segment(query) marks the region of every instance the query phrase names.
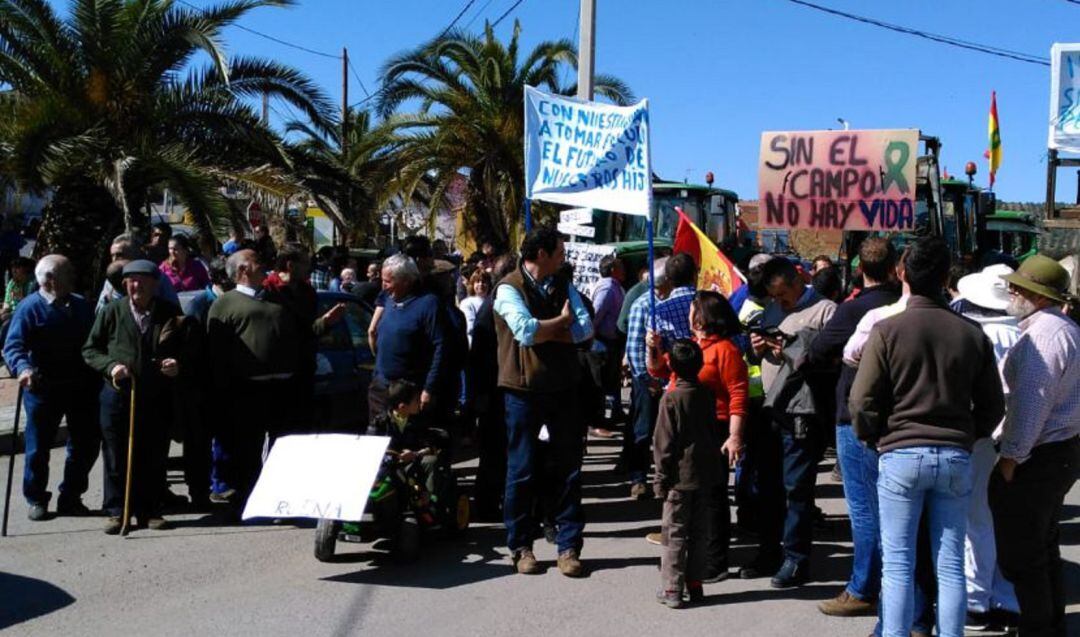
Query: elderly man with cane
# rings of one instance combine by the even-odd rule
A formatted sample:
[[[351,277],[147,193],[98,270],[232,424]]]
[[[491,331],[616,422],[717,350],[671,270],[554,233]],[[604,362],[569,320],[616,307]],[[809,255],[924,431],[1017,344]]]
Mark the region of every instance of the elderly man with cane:
[[[93,324],[93,308],[83,297],[74,294],[75,272],[70,260],[60,255],[46,255],[34,267],[39,289],[17,306],[3,351],[4,360],[18,380],[26,411],[26,455],[23,482],[23,494],[29,506],[28,518],[33,521],[45,520],[51,494],[47,491],[50,450],[62,418],[66,417],[69,436],[63,481],[60,486],[56,512],[60,515],[85,515],[90,512],[80,499],[87,489],[89,472],[96,460],[100,434],[95,422],[98,381],[82,359],[79,351]]]
[[[106,534],[119,534],[128,524],[133,514],[142,526],[157,530],[170,528],[160,513],[160,486],[168,453],[172,382],[180,372],[178,359],[166,355],[168,334],[175,329],[181,308],[154,296],[160,272],[155,264],[146,260],[135,260],[123,267],[123,281],[127,296],[109,303],[98,316],[83,349],[83,356],[87,364],[107,379],[100,396],[101,429],[104,441],[104,509],[109,518],[104,530]]]

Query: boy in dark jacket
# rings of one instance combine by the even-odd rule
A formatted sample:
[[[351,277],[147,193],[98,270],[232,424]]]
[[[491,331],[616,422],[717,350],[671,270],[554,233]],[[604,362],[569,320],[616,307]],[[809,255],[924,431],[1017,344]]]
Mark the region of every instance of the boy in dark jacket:
[[[390,437],[387,453],[388,461],[394,454],[404,466],[418,461],[427,493],[436,493],[436,479],[440,442],[436,433],[425,426],[422,420],[415,417],[421,412],[420,399],[421,390],[417,384],[406,380],[398,380],[390,383],[387,392],[387,404],[393,406],[374,418],[368,428],[367,435]]]
[[[653,443],[656,472],[654,488],[657,497],[663,500],[662,531],[664,549],[661,560],[662,587],[657,594],[658,601],[671,608],[681,608],[684,583],[691,602],[703,598],[702,582],[707,565],[711,493],[717,485],[716,463],[726,461],[721,452],[721,441],[715,415],[715,397],[711,391],[699,383],[698,375],[703,365],[702,351],[696,343],[686,338],[673,342],[668,364],[677,376],[676,385],[661,398]]]

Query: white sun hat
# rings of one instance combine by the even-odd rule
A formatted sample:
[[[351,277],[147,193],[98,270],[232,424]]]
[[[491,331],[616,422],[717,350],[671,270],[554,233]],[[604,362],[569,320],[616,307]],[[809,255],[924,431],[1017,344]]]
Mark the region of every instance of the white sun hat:
[[[1003,264],[995,264],[985,268],[980,272],[975,273],[962,277],[956,285],[961,297],[975,305],[988,309],[1005,311],[1009,304],[1008,282],[1001,278],[1015,272],[1011,267]]]

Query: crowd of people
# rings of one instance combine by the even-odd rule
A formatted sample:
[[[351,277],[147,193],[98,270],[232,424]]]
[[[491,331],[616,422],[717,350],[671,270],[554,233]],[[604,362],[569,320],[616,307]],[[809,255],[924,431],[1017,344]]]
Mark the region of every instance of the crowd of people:
[[[582,465],[587,435],[623,438],[618,470],[628,475],[630,498],[662,500],[661,531],[647,538],[663,547],[658,601],[672,608],[701,600],[706,585],[732,577],[769,578],[773,588],[797,588],[812,579],[818,466],[832,446],[849,514],[854,551],[850,581],[836,597],[820,603],[820,611],[833,616],[879,615],[875,636],[962,635],[965,627],[1018,626],[1022,636],[1066,634],[1057,520],[1080,467],[1080,328],[1064,312],[1069,275],[1057,262],[1039,255],[956,277],[947,244],[936,238],[919,239],[900,254],[886,238],[868,238],[859,246],[856,284],[849,287],[831,258],[817,257],[807,272],[784,256],[756,255],[746,264],[747,280],[731,297],[698,288],[696,262],[684,252],[656,260],[652,272],[630,272],[616,256],[599,262],[599,281],[583,290],[575,286],[563,239],[552,227],[540,226],[526,234],[518,254],[500,253],[489,243],[459,264],[442,243],[414,236],[380,261],[361,263],[330,247],[311,254],[299,244],[277,248],[263,229],[250,241],[231,236],[222,256],[206,261],[189,239],[159,224],[146,246],[127,234],[113,240],[105,282],[94,304],[74,292],[76,271],[63,255],[12,261],[1,317],[6,320],[3,359],[22,387],[27,423],[24,492],[31,521],[49,518],[48,456],[61,419],[66,419],[70,440],[55,510],[58,515],[89,515],[82,498],[99,451],[103,459],[105,532],[120,532],[130,423],[136,426],[132,510],[141,527],[168,529],[164,512],[178,500],[165,479],[171,432],[181,431],[189,506],[236,519],[277,436],[311,432],[318,337],[344,317],[341,303],[320,314],[317,290],[353,294],[374,310],[367,336],[375,367],[366,396],[371,433],[390,435],[406,458],[422,461],[427,428],[445,429],[458,446],[476,446],[480,460],[473,494],[475,518],[503,522],[515,572],[540,573],[533,543],[546,535],[557,548],[557,569],[569,578],[583,575]],[[728,561],[734,530],[757,539],[756,557],[742,565]],[[623,411],[623,383],[630,385],[629,409]]]

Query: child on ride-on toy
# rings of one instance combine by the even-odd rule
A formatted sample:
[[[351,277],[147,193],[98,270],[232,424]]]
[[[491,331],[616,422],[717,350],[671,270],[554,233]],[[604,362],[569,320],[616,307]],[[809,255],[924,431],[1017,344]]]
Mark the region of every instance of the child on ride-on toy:
[[[367,431],[367,435],[386,436],[390,438],[384,465],[395,461],[406,467],[406,472],[410,474],[415,467],[428,494],[441,494],[440,476],[445,473],[439,465],[445,462],[442,451],[446,446],[445,433],[440,430],[429,428],[417,419],[421,409],[420,396],[421,390],[415,383],[405,380],[398,380],[390,383],[387,392],[387,403],[391,408],[374,418]]]

